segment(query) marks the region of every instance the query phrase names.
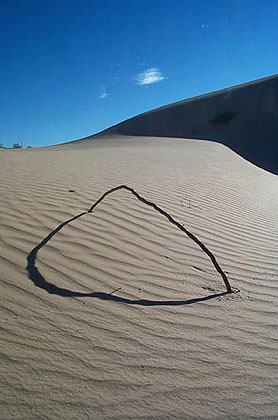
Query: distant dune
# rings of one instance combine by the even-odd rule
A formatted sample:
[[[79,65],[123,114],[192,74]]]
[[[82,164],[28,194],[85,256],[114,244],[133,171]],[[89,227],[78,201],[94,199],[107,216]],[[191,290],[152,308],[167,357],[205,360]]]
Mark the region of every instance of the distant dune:
[[[125,121],[105,131],[101,134],[113,134],[137,136],[176,137],[196,139],[205,139],[217,141],[229,147],[243,157],[256,165],[273,173],[278,174],[278,75],[269,77],[182,101],[147,112]]]

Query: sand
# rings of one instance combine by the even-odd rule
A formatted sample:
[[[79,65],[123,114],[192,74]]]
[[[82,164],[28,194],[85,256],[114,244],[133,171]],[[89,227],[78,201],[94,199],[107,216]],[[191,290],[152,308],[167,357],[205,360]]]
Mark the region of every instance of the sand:
[[[48,148],[0,152],[1,200],[0,282],[1,328],[0,370],[1,418],[12,419],[276,419],[278,415],[277,309],[278,299],[277,231],[278,177],[253,165],[220,143],[189,139],[126,136],[111,135]],[[164,215],[138,199],[127,189],[117,190],[106,197],[88,214],[88,210],[107,190],[125,184],[164,211],[201,241],[213,255],[228,278],[234,293],[226,294],[223,279],[206,253]],[[79,218],[61,225],[83,213]]]

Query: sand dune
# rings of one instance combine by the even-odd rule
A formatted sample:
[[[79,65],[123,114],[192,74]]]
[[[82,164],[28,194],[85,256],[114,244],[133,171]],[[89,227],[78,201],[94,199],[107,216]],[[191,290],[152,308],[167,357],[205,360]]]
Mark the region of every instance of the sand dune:
[[[207,94],[162,107],[127,120],[103,132],[103,134],[118,134],[123,135],[176,137],[213,140],[224,144],[254,164],[278,175],[278,152],[277,143],[278,121],[278,74],[267,78]]]
[[[6,150],[0,152],[1,234],[0,246],[1,322],[2,334],[0,356],[1,419],[232,419],[276,419],[278,411],[277,384],[277,313],[278,297],[277,230],[278,186],[277,176],[255,166],[220,143],[179,138],[109,135],[53,147],[15,152]],[[221,273],[216,270],[208,254],[165,215],[135,197],[130,190],[120,189],[106,196],[90,213],[89,209],[107,191],[122,184],[130,186],[142,197],[162,209],[203,244],[216,259],[236,293],[227,294]]]

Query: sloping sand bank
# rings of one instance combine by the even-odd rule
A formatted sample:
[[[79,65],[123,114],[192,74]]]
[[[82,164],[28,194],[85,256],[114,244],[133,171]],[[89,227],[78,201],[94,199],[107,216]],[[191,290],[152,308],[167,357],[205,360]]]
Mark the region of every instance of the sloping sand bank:
[[[224,144],[243,157],[256,165],[278,175],[278,150],[277,143],[278,121],[278,75],[268,77],[247,83],[185,100],[161,107],[134,117],[106,130],[102,134],[108,134],[188,138],[213,140]]]
[[[106,138],[83,141],[46,149],[0,152],[1,233],[0,251],[1,317],[0,383],[1,395],[1,418],[6,419],[263,419],[277,419],[278,411],[277,383],[278,373],[277,350],[278,267],[277,256],[278,235],[277,220],[278,198],[278,180],[276,176],[254,166],[221,144],[207,141],[162,138],[110,136]],[[146,199],[160,207],[200,240],[214,255],[236,293],[226,294],[223,279],[206,253],[189,237],[153,208],[136,199],[129,191],[122,189],[109,195],[90,213],[85,213],[105,191],[122,184],[130,186]],[[37,250],[33,267],[35,277],[27,269],[27,257],[52,232],[56,233]],[[82,217],[76,218],[55,231],[61,224],[82,213]],[[60,290],[71,290],[66,294]]]

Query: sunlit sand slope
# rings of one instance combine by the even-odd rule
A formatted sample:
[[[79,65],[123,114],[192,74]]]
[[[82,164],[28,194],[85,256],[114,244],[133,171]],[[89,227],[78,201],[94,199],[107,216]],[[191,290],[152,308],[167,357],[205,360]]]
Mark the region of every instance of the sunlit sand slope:
[[[224,146],[212,142],[191,140],[119,137],[112,137],[108,140],[85,141],[49,149],[0,152],[1,263],[0,268],[1,341],[0,358],[1,419],[240,419],[276,419],[278,411],[277,383],[278,371],[277,353],[278,347],[277,319],[278,295],[277,230],[278,186],[277,177],[252,165]],[[129,191],[120,190],[106,197],[91,214],[85,214],[61,228],[45,243],[41,242],[62,223],[86,211],[106,190],[121,184],[126,184],[163,209],[202,241],[213,254],[228,277],[232,287],[241,291],[225,296],[225,285],[206,254],[164,216],[135,198]],[[27,259],[40,243],[33,266],[26,271]]]

